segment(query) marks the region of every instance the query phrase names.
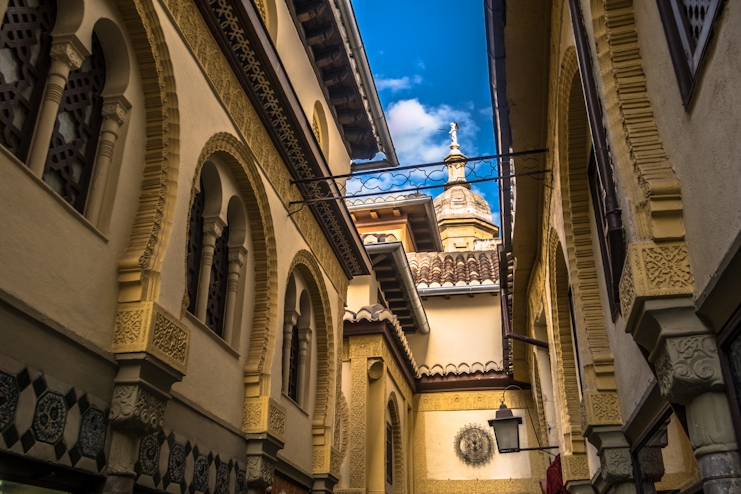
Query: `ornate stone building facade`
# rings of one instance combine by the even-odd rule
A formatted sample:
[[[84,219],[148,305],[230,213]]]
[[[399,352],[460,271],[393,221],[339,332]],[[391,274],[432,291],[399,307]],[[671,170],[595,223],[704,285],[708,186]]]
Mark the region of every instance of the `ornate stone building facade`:
[[[340,476],[335,421],[341,414],[342,321],[349,278],[370,273],[369,258],[341,200],[298,206],[293,203],[326,191],[301,180],[347,173],[352,159],[368,159],[382,151],[393,164],[395,156],[349,2],[198,0],[8,0],[0,3],[1,59],[0,226],[0,479],[2,492],[43,488],[79,492],[253,493],[274,490],[330,492]]]
[[[541,422],[541,435],[559,448],[563,482],[571,493],[740,492],[738,369],[738,243],[741,221],[735,198],[741,176],[735,166],[740,99],[730,87],[738,77],[740,6],[732,2],[667,0],[631,2],[566,0],[509,2],[486,0],[492,92],[500,152],[548,149],[535,160],[509,159],[502,171],[509,176],[539,170],[540,180],[518,177],[502,181],[503,244],[512,286],[505,321],[515,333],[546,342],[547,348],[514,341],[513,354],[515,377],[531,383]]]

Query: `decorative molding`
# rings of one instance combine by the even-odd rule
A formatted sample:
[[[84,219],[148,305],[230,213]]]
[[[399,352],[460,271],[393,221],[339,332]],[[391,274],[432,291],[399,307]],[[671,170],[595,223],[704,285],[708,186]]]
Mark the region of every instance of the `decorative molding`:
[[[159,294],[160,272],[169,241],[173,217],[175,213],[176,182],[179,165],[179,122],[178,101],[172,66],[164,35],[159,24],[159,15],[155,10],[153,0],[115,0],[129,33],[139,67],[148,67],[141,74],[141,82],[144,92],[144,111],[146,115],[146,152],[142,178],[140,198],[127,246],[118,264],[119,274],[119,302],[151,301]]]
[[[501,362],[488,361],[484,364],[477,362],[470,364],[464,362],[457,365],[451,363],[444,366],[440,364],[435,364],[431,366],[425,365],[420,365],[418,371],[418,377],[425,376],[471,375],[475,373],[504,372]]]
[[[200,66],[232,119],[242,139],[248,145],[250,152],[287,209],[291,201],[302,201],[303,197],[297,187],[291,184],[292,177],[259,117],[193,0],[163,0],[163,3]],[[348,281],[342,266],[329,242],[309,208],[305,208],[294,213],[290,217],[325,270],[338,292],[345,293]],[[229,16],[230,21],[227,26],[240,41],[235,40],[248,53],[247,57],[260,73],[256,75],[269,93],[273,92],[249,43],[239,31],[239,26],[232,10],[223,0],[209,0],[212,9],[219,3],[223,3],[223,15]],[[303,161],[300,167],[305,173],[309,173],[303,152],[299,149],[296,156]],[[265,103],[266,108],[274,107],[282,113],[279,103]],[[294,136],[293,131],[289,127],[287,135]]]
[[[646,88],[646,80],[641,57],[633,4],[627,4],[605,0],[591,0],[591,10],[597,57],[604,92],[605,116],[616,167],[628,196],[626,203],[632,205],[633,233],[639,241],[652,240],[672,240],[682,238],[684,234],[680,185],[665,153]]]
[[[115,353],[124,353],[147,352],[157,357],[181,374],[185,374],[187,369],[190,335],[188,327],[155,302],[139,302],[135,303],[119,303],[111,351]]]
[[[367,394],[368,390],[367,367],[367,359],[359,355],[352,355],[369,347],[364,342],[362,347],[353,340],[365,337],[355,337],[351,339],[351,383],[350,422],[350,465],[349,488],[366,488],[366,441],[367,419]]]
[[[686,403],[696,396],[711,391],[724,391],[723,379],[715,336],[711,335],[695,335],[695,336],[671,338],[666,339],[655,363],[655,368],[662,396],[673,402]]]
[[[564,484],[570,481],[579,480],[590,480],[589,468],[586,454],[561,454],[562,476]]]
[[[420,395],[414,395],[413,402],[415,412],[438,411],[484,410],[495,410],[499,408],[504,393],[505,403],[510,408],[525,408],[526,404],[519,390],[508,390],[503,392],[500,390],[493,390],[491,391],[447,393],[427,393]]]
[[[622,419],[619,406],[618,396],[616,392],[603,392],[585,392],[583,395],[583,405],[587,427],[594,426],[613,425],[622,426]],[[583,431],[586,435],[588,430],[584,427]]]
[[[559,390],[560,406],[562,411],[559,432],[564,442],[564,453],[584,453],[585,447],[581,427],[580,399],[577,376],[578,370],[575,359],[575,354],[573,346],[572,327],[568,295],[569,273],[564,258],[564,263],[559,263],[558,259],[562,254],[562,244],[555,229],[550,229],[548,239],[548,260],[550,300],[551,324],[550,330],[553,341],[551,357],[556,362],[556,382]]]
[[[253,434],[268,433],[283,443],[286,439],[286,410],[275,400],[267,396],[245,398],[242,431]]]
[[[602,451],[600,457],[602,468],[602,475],[603,479],[612,485],[628,482],[633,480],[633,464],[629,448],[610,448]]]
[[[643,242],[628,245],[625,264],[620,283],[620,297],[623,316],[628,322],[626,326],[626,331],[632,331],[632,326],[636,313],[642,302],[649,298],[658,298],[684,296],[693,296],[693,277],[690,266],[685,242],[668,244],[664,243],[659,245],[652,242]]]
[[[112,425],[122,429],[133,430],[146,433],[162,429],[167,401],[167,396],[161,396],[136,385],[115,385],[112,401],[110,406],[109,419]]]

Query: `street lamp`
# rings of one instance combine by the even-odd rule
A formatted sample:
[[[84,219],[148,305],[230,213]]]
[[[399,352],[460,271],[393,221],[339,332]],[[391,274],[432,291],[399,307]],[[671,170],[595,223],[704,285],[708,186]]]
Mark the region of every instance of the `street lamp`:
[[[494,429],[498,450],[500,454],[534,450],[559,449],[559,446],[541,446],[530,448],[520,448],[519,427],[522,423],[522,418],[514,416],[511,409],[508,408],[504,402],[504,393],[503,391],[500,408],[496,412],[495,418],[488,421],[489,425]],[[513,385],[509,385],[504,391],[512,387],[519,389],[523,395],[523,399],[529,416],[530,412],[525,397],[524,392],[519,386]],[[536,433],[535,437],[539,444],[539,440]],[[532,417],[530,419],[532,423]]]
[[[522,417],[515,417],[510,409],[503,403],[502,403],[499,409],[496,413],[496,417],[488,421],[489,425],[493,427],[497,443],[497,447],[500,453],[521,452],[519,440],[519,426],[522,422]]]

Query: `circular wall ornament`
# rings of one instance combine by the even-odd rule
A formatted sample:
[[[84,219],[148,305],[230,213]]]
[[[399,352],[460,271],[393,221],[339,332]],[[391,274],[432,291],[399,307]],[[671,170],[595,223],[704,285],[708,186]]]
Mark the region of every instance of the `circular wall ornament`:
[[[15,377],[0,370],[0,430],[3,430],[14,420],[20,394]]]
[[[470,424],[463,427],[456,435],[454,443],[454,448],[457,456],[465,463],[472,466],[482,465],[489,462],[493,456],[495,446],[493,436],[489,430],[477,424]]]

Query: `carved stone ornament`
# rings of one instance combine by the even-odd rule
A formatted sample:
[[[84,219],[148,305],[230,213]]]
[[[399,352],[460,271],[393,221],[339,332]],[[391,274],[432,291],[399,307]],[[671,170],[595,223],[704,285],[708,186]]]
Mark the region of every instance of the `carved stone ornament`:
[[[72,71],[80,68],[85,57],[75,48],[71,42],[67,41],[58,42],[53,44],[50,51],[51,60],[62,62],[69,66]]]
[[[116,353],[145,352],[152,354],[177,371],[184,374],[187,368],[190,334],[189,329],[179,320],[155,302],[136,302],[119,304],[113,340],[112,351]]]
[[[663,462],[663,458],[660,447],[643,447],[638,451],[637,456],[641,472],[643,482],[659,482],[664,475],[665,471]]]
[[[149,433],[161,429],[164,422],[164,415],[166,404],[166,399],[136,385],[117,385],[114,390],[113,397],[110,408],[109,419],[113,425],[121,428],[140,431]]]
[[[562,473],[564,483],[574,480],[589,480],[590,478],[589,469],[586,454],[573,454],[571,455],[561,455]]]
[[[265,457],[261,456],[248,456],[246,466],[246,477],[245,477],[247,485],[251,487],[257,487],[264,488],[273,485],[275,465]]]
[[[459,459],[466,464],[472,466],[479,466],[487,463],[494,457],[495,443],[494,438],[491,432],[486,428],[478,424],[469,424],[460,429],[456,435],[454,441],[454,450]]]
[[[124,123],[128,110],[120,101],[106,101],[103,105],[102,111],[102,115],[104,119],[109,119],[115,122],[120,126]]]
[[[630,244],[627,249],[625,265],[619,285],[621,309],[625,319],[631,320],[631,313],[639,302],[648,298],[653,298],[684,295],[691,296],[693,292],[693,276],[691,271],[685,243],[668,243],[656,244],[651,242],[636,244]],[[630,323],[625,327],[630,330]]]
[[[583,400],[581,403],[582,427],[582,432],[587,435],[590,427],[596,426],[613,425],[621,425],[622,423],[617,393],[611,392],[585,392]]]
[[[655,363],[655,367],[662,395],[675,402],[684,403],[693,397],[708,391],[723,391],[723,381],[717,347],[714,335],[696,335],[687,337],[671,338],[666,340]]]
[[[371,380],[376,380],[383,376],[384,368],[384,364],[382,359],[368,359],[368,375]]]
[[[286,427],[286,410],[277,402],[271,398],[267,397],[246,398],[244,406],[243,431],[249,433],[257,434],[266,432],[280,441],[285,443]]]
[[[616,448],[612,449],[604,449],[600,455],[602,466],[602,476],[604,480],[613,485],[631,481],[633,478],[633,466],[630,452],[628,448]]]

